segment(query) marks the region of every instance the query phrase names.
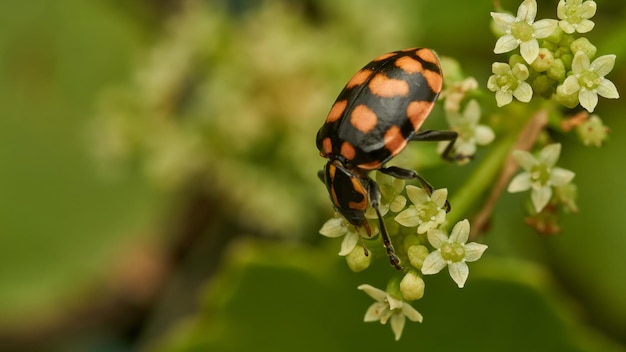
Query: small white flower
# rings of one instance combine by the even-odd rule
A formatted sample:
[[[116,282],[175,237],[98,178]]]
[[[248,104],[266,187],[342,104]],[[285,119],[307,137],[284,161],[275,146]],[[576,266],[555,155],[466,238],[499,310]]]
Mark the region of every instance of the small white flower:
[[[427,236],[430,243],[436,250],[430,253],[424,261],[421,270],[424,275],[436,274],[447,266],[451,277],[460,288],[463,288],[469,274],[469,269],[466,262],[478,261],[488,246],[474,242],[466,243],[469,237],[470,227],[469,221],[466,219],[457,223],[453,228],[449,237],[443,230],[435,229],[429,230]]]
[[[517,98],[520,102],[530,102],[533,92],[530,84],[526,82],[530,74],[528,68],[524,65],[520,63],[515,64],[512,69],[507,63],[496,62],[492,64],[492,69],[493,75],[489,77],[487,84],[488,89],[496,93],[496,98],[497,106],[500,107],[508,104],[512,101],[513,97]]]
[[[598,102],[598,95],[611,99],[619,98],[619,94],[614,83],[604,77],[613,69],[616,55],[604,55],[599,57],[592,62],[584,52],[577,51],[572,62],[572,74],[567,77],[562,85],[562,92],[566,95],[572,95],[578,93],[578,99],[581,105],[589,112],[593,112]]]
[[[556,29],[559,21],[551,19],[543,19],[535,22],[535,18],[537,11],[537,4],[535,0],[524,0],[518,9],[516,18],[511,14],[492,12],[491,14],[497,28],[506,34],[497,40],[494,51],[495,54],[505,53],[514,50],[519,46],[521,55],[528,64],[532,63],[538,55],[539,51],[539,45],[537,39],[545,38],[551,35]]]
[[[447,189],[440,189],[436,190],[430,195],[422,188],[410,185],[406,187],[407,196],[414,204],[398,214],[394,219],[399,224],[406,227],[417,227],[417,233],[420,234],[426,233],[429,229],[436,228],[441,224],[445,222],[446,214],[445,206],[447,197]]]
[[[415,322],[422,322],[423,316],[408,303],[396,298],[384,291],[367,284],[364,284],[357,287],[361,290],[377,301],[369,307],[365,315],[364,320],[366,322],[380,321],[381,324],[385,324],[390,321],[392,330],[394,333],[396,341],[400,339],[405,324],[406,318]]]
[[[553,187],[561,187],[571,182],[575,175],[572,171],[554,166],[559,158],[562,145],[557,143],[546,146],[540,152],[537,158],[525,151],[517,150],[513,151],[513,156],[518,164],[526,171],[514,177],[508,187],[508,191],[512,193],[524,191],[532,188],[531,197],[532,204],[538,213],[546,206],[552,197],[553,191]]]
[[[471,156],[475,154],[477,145],[486,145],[492,142],[495,137],[493,130],[488,126],[478,124],[481,114],[480,106],[476,100],[472,99],[467,104],[462,114],[455,112],[448,112],[446,116],[452,130],[458,132],[458,137],[455,143],[454,147],[457,154],[467,156]],[[438,147],[438,151],[442,152],[448,144],[448,142],[441,142]]]
[[[346,256],[355,248],[359,240],[359,235],[354,227],[350,224],[340,215],[336,214],[334,218],[328,220],[319,231],[320,234],[326,237],[333,238],[344,236],[339,254],[341,256]]]
[[[586,33],[592,30],[595,24],[588,19],[595,15],[597,6],[594,0],[582,2],[584,0],[560,0],[557,9],[557,15],[560,20],[559,23],[559,27],[566,33],[570,34],[575,32],[582,33]]]

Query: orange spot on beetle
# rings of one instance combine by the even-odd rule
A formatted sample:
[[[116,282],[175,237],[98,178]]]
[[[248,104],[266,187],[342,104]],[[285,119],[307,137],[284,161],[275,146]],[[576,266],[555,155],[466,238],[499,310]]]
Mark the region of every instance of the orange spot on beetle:
[[[323,151],[324,155],[321,156],[326,157],[332,153],[332,143],[330,138],[328,137],[327,137],[322,141]]]
[[[355,177],[352,177],[351,180],[353,191],[354,191],[362,195],[362,198],[360,202],[356,202],[350,201],[349,204],[349,208],[353,210],[366,210],[368,202],[367,199],[367,192],[360,181]]]
[[[371,92],[376,95],[383,97],[408,96],[409,90],[409,86],[407,82],[403,80],[394,79],[388,78],[384,73],[378,73],[373,77],[368,86]]]
[[[424,48],[420,48],[422,49],[418,49],[415,53],[415,55],[419,57],[423,60],[425,61],[436,65],[439,66],[439,60],[437,56],[432,50]]]
[[[377,117],[375,113],[365,105],[362,104],[355,107],[352,111],[350,121],[353,126],[358,130],[363,133],[367,133],[374,129],[377,124]]]
[[[371,161],[371,162],[357,165],[359,168],[365,170],[374,170],[379,168],[382,164],[380,161]]]
[[[407,143],[407,141],[403,135],[402,135],[400,127],[396,126],[391,126],[387,131],[384,136],[384,141],[386,149],[390,151],[392,155],[396,155],[403,150]]]
[[[363,69],[356,73],[346,85],[346,88],[352,88],[356,86],[360,85],[366,82],[368,78],[372,75],[373,71],[369,69]]]
[[[345,157],[346,159],[351,160],[355,158],[356,152],[354,146],[352,146],[349,142],[345,141],[344,141],[341,146],[341,150],[340,151],[341,155]]]
[[[326,122],[327,123],[331,123],[338,120],[342,115],[347,105],[347,100],[342,100],[334,103],[327,117]]]
[[[404,71],[408,73],[418,73],[423,71],[424,69],[422,63],[408,56],[404,56],[399,58],[395,61],[395,65]]]
[[[432,109],[434,105],[432,102],[424,101],[413,101],[408,104],[406,113],[408,118],[413,126],[414,131],[418,131],[418,130],[426,119]]]
[[[440,93],[442,88],[443,80],[442,75],[436,72],[427,70],[424,70],[422,73],[428,85],[432,91],[436,93]]]

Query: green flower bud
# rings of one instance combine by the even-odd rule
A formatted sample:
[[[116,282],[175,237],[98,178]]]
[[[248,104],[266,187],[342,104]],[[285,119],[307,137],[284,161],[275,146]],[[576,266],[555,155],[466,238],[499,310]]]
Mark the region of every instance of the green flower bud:
[[[407,235],[404,240],[404,248],[409,248],[413,246],[417,246],[421,244],[420,240],[417,235],[418,234],[410,234],[412,235]]]
[[[590,43],[588,39],[584,37],[582,37],[575,40],[570,44],[570,48],[571,52],[575,54],[576,52],[581,51],[585,53],[590,59],[594,57],[597,51],[597,49],[594,45]]]
[[[549,50],[545,48],[540,48],[539,53],[536,59],[532,62],[530,66],[537,72],[543,72],[548,70],[553,64],[555,60],[553,53]]]
[[[422,245],[416,245],[408,247],[407,253],[409,261],[412,266],[417,269],[421,269],[424,261],[427,256],[428,256],[429,252],[428,248]]]
[[[579,102],[578,94],[577,92],[573,94],[565,94],[564,91],[564,85],[559,85],[556,90],[556,101],[564,106],[568,108],[573,108],[577,106]]]
[[[555,89],[556,81],[550,78],[544,74],[539,75],[533,80],[532,85],[533,91],[538,94],[544,98],[549,99],[552,95]]]
[[[563,63],[566,69],[571,69],[573,58],[573,54],[569,53],[564,53],[559,56],[559,58]]]
[[[353,250],[345,257],[348,265],[350,269],[354,272],[358,272],[362,271],[366,269],[370,266],[371,262],[371,255],[366,257],[364,250],[361,246],[355,246]]]
[[[421,276],[415,271],[411,270],[404,276],[400,283],[400,290],[402,295],[405,300],[417,300],[422,298],[424,294],[425,284]]]
[[[565,78],[566,72],[565,66],[561,58],[554,60],[551,67],[546,71],[547,76],[553,80],[560,82],[563,82]]]
[[[554,45],[554,47],[557,47],[559,43],[563,40],[564,33],[561,29],[557,27],[549,36],[544,39],[544,46],[547,47],[551,45]]]
[[[509,65],[510,67],[514,67],[517,63],[518,64],[526,65],[526,62],[522,56],[517,54],[514,54],[510,56],[509,61]]]

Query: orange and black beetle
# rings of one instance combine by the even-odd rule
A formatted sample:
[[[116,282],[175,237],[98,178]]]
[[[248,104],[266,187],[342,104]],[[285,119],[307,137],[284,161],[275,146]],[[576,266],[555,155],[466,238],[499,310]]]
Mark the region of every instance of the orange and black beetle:
[[[335,209],[356,227],[365,227],[367,234],[371,235],[364,213],[369,203],[377,213],[382,239],[392,265],[398,270],[402,269],[387,232],[379,208],[381,196],[378,185],[367,175],[372,169],[401,179],[418,179],[422,187],[431,193],[432,189],[429,183],[414,171],[395,167],[385,167],[385,163],[401,152],[410,141],[450,141],[443,155],[447,160],[458,135],[453,131],[418,131],[432,109],[442,88],[443,79],[438,57],[432,50],[424,48],[412,48],[384,54],[374,59],[354,75],[341,92],[332,106],[325,122],[317,134],[316,143],[321,156],[329,159],[324,168],[317,173],[325,184]]]

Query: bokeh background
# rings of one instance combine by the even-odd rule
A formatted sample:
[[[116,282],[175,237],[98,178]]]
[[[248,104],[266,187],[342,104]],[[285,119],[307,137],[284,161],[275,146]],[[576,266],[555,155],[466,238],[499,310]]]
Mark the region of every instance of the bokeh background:
[[[495,40],[488,28],[493,1],[423,0],[376,1],[372,0],[178,1],[60,0],[5,2],[0,15],[0,342],[1,351],[319,351],[406,349],[430,351],[626,351],[626,189],[624,185],[626,136],[623,100],[601,100],[596,111],[611,128],[610,140],[600,149],[583,147],[574,135],[553,135],[565,148],[559,164],[577,173],[580,214],[563,214],[559,236],[541,236],[524,224],[524,195],[505,195],[499,200],[483,241],[490,246],[482,261],[472,264],[466,289],[459,290],[445,274],[426,278],[426,298],[413,304],[426,317],[422,324],[408,323],[401,341],[394,342],[390,327],[361,323],[371,299],[355,288],[364,282],[383,288],[391,270],[383,259],[363,273],[353,274],[337,254],[340,242],[320,237],[317,230],[333,214],[325,190],[314,175],[323,164],[313,139],[337,93],[356,70],[380,53],[420,45],[457,59],[467,74],[476,77],[484,91],[495,55],[491,53]],[[623,2],[597,0],[596,27],[588,36],[600,54],[616,53],[616,67],[609,76],[623,95],[626,91],[626,6]],[[447,187],[453,196],[476,166],[440,165],[431,146],[411,146],[397,163],[416,168],[438,187]],[[539,0],[539,18],[556,18],[556,1]],[[496,112],[494,98],[485,92],[480,101],[486,116]],[[442,127],[443,115],[438,108],[428,122]],[[518,1],[501,0],[502,7],[515,11]],[[483,148],[475,158],[478,164],[491,148]]]

